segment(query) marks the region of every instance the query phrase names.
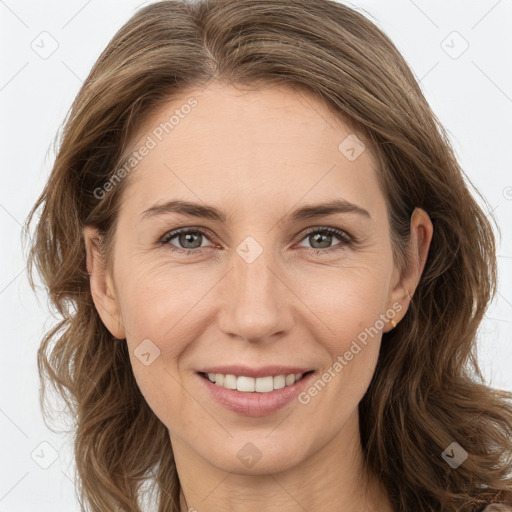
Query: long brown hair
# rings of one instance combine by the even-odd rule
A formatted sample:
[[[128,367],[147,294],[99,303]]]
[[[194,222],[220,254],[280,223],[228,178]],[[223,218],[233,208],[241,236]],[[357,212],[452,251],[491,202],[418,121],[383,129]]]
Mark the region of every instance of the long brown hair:
[[[38,354],[42,409],[46,409],[47,386],[50,382],[65,400],[76,421],[75,454],[80,501],[92,511],[118,510],[140,512],[141,484],[151,481],[157,491],[160,512],[178,512],[180,487],[167,428],[150,409],[136,384],[125,342],[115,341],[100,319],[91,296],[82,229],[86,224],[100,229],[107,248],[114,232],[119,203],[129,178],[124,179],[99,201],[97,193],[123,164],[137,130],[147,116],[185,90],[207,84],[212,77],[227,84],[286,84],[310,91],[366,139],[379,160],[379,179],[387,200],[395,262],[399,269],[404,265],[412,211],[419,206],[428,213],[435,228],[426,265],[406,316],[395,329],[383,335],[381,351],[373,379],[359,406],[361,439],[367,468],[376,474],[387,490],[395,511],[476,511],[494,500],[512,504],[512,394],[486,386],[476,360],[476,331],[496,290],[497,270],[494,233],[489,219],[470,192],[471,183],[459,166],[444,129],[428,105],[408,65],[388,37],[362,14],[332,0],[210,0],[190,2],[167,0],[144,7],[120,29],[98,59],[72,105],[62,130],[52,175],[26,221],[29,227],[37,210],[41,210],[27,262],[32,277],[35,264],[62,319],[43,339]],[[470,455],[456,470],[446,463],[440,454],[455,441]]]

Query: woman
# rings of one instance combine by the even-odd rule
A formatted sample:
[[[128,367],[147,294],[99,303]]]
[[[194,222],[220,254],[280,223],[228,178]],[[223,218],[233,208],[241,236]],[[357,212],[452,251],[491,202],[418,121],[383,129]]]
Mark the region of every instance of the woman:
[[[474,353],[476,332],[496,288],[495,240],[490,222],[469,191],[444,130],[429,107],[408,66],[388,37],[361,14],[331,0],[256,1],[215,0],[194,2],[164,1],[143,8],[118,32],[98,60],[72,106],[52,173],[27,222],[42,208],[28,265],[38,268],[63,319],[44,339],[38,355],[42,383],[54,383],[77,418],[75,454],[82,501],[91,511],[141,511],[145,483],[155,484],[159,511],[445,511],[507,510],[512,503],[512,395],[485,386]]]

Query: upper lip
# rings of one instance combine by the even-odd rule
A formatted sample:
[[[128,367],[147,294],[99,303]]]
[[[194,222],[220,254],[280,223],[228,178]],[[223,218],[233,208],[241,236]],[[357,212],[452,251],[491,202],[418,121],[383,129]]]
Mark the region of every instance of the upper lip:
[[[274,365],[257,368],[249,367],[241,365],[234,365],[230,366],[215,366],[206,368],[200,371],[202,373],[219,374],[241,376],[245,376],[255,378],[269,376],[273,376],[305,373],[312,370],[310,368],[298,367],[282,366]]]

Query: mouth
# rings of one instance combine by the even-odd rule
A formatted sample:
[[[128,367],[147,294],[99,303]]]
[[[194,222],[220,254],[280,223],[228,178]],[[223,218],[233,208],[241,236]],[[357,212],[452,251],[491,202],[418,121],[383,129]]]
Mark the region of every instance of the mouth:
[[[242,393],[270,393],[274,391],[293,386],[309,375],[314,372],[314,369],[300,373],[285,373],[277,375],[270,375],[258,377],[252,377],[244,375],[240,375],[217,373],[197,372],[201,377],[218,387],[230,390],[235,390]]]
[[[218,367],[196,372],[197,378],[202,383],[201,387],[208,396],[224,408],[241,416],[254,417],[261,417],[271,415],[294,403],[298,404],[297,397],[315,378],[315,371],[302,368],[278,367],[278,366],[255,369],[237,366]],[[224,371],[232,373],[220,373]]]

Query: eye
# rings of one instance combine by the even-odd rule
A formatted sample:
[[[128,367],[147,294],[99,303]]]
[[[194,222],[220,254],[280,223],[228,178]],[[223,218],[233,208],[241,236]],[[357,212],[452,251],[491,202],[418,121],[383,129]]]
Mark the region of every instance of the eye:
[[[181,254],[192,255],[198,254],[203,252],[202,249],[203,247],[202,242],[204,239],[209,240],[207,231],[197,228],[180,228],[166,234],[159,242],[163,245],[168,245],[171,250]],[[177,242],[185,248],[177,247],[170,242],[174,239],[177,238]]]
[[[165,245],[174,252],[187,255],[194,255],[201,254],[206,246],[201,243],[206,240],[210,240],[210,233],[201,228],[180,228],[166,234],[160,241],[160,245]],[[302,237],[301,240],[309,240],[312,245],[309,249],[317,254],[329,252],[342,249],[355,243],[355,239],[343,231],[335,228],[323,227],[317,227],[309,229]],[[333,238],[338,238],[341,242],[332,246]],[[171,242],[175,239],[181,247],[178,247]]]
[[[323,253],[341,249],[348,245],[349,246],[354,243],[354,239],[344,231],[334,228],[323,227],[323,228],[316,227],[308,230],[301,240],[309,240],[312,245],[309,249],[314,251]],[[334,238],[338,238],[342,242],[331,246],[331,245]]]

